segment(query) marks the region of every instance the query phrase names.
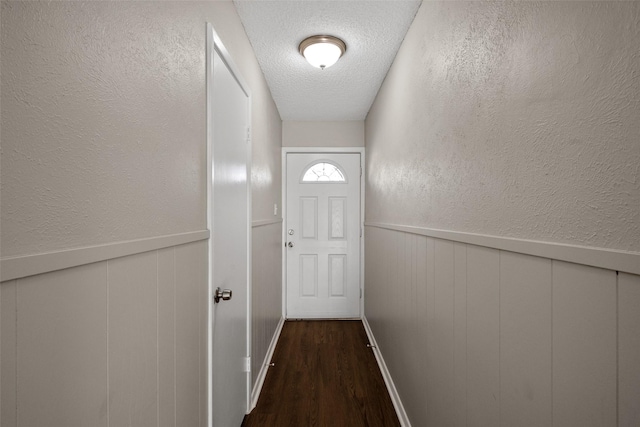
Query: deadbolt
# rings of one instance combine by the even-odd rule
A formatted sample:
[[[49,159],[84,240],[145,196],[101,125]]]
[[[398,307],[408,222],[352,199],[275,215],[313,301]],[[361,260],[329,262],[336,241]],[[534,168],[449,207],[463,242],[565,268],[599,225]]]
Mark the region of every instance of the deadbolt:
[[[289,235],[293,235],[294,234],[294,230],[293,229],[289,229],[288,232]]]
[[[214,302],[219,304],[220,300],[226,301],[231,299],[232,297],[232,290],[226,289],[222,290],[219,286],[215,291],[214,298]]]

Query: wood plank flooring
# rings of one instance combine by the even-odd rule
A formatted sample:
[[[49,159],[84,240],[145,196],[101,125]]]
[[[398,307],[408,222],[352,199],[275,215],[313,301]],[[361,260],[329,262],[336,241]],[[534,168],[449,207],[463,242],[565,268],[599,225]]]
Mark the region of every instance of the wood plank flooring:
[[[269,368],[257,406],[244,420],[243,427],[267,426],[272,427],[289,426],[293,427],[358,426],[400,426],[372,350],[366,347],[368,339],[361,321],[311,320],[307,321],[287,321],[284,326],[272,360],[275,366]]]

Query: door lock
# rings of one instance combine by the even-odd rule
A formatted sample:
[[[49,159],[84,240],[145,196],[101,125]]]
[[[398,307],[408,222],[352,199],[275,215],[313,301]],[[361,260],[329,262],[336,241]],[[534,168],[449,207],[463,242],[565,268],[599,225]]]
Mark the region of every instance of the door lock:
[[[287,246],[290,248],[294,247],[294,243],[292,242],[288,242]]]
[[[226,301],[231,299],[232,297],[232,290],[226,289],[222,290],[219,286],[215,291],[214,296],[214,302],[219,304],[220,300]]]

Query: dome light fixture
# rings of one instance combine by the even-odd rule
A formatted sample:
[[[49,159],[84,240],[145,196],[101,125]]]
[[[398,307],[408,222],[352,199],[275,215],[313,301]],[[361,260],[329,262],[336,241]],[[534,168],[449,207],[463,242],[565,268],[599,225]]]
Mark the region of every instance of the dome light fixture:
[[[315,67],[324,69],[331,66],[336,63],[341,56],[346,52],[346,44],[340,39],[336,37],[328,35],[316,35],[307,38],[302,41],[299,46],[299,51],[301,55],[305,57],[308,62]]]

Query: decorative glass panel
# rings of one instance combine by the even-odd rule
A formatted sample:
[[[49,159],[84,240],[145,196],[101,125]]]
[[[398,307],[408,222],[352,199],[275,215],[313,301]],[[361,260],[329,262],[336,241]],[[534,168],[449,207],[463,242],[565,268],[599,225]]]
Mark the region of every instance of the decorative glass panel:
[[[307,169],[303,176],[302,182],[347,182],[343,173],[337,166],[330,163],[324,162],[320,162],[313,165]]]

